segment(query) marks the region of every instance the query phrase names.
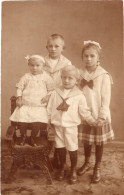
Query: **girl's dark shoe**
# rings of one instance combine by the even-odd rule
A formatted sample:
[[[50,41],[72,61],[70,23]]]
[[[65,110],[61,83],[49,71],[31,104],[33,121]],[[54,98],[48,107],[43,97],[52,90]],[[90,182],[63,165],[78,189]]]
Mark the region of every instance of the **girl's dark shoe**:
[[[91,182],[93,183],[97,183],[101,180],[101,176],[100,167],[94,167],[94,170]]]
[[[91,167],[89,162],[85,162],[82,167],[78,169],[77,173],[80,177],[82,175],[90,169]]]
[[[101,165],[101,161],[103,153],[103,145],[97,145],[96,148],[95,152],[96,162],[94,168],[93,174],[91,182],[94,183],[98,183],[101,179],[101,174],[100,169]]]

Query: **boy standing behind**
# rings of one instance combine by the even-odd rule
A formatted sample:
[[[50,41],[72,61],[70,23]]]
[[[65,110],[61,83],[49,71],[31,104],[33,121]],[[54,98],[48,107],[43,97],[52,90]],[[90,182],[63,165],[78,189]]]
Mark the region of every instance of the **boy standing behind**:
[[[71,61],[70,61],[65,57],[62,54],[65,48],[65,44],[63,36],[59,34],[53,34],[48,38],[46,47],[48,51],[48,56],[45,57],[45,64],[44,69],[49,75],[52,79],[54,83],[56,89],[58,87],[62,84],[61,77],[61,69],[68,65],[71,65]],[[58,156],[57,149],[56,147],[54,153],[53,166],[57,168],[59,167],[59,158]]]
[[[65,44],[64,39],[62,35],[56,34],[51,35],[49,38],[48,38],[46,47],[48,51],[48,56],[45,57],[45,65],[44,69],[52,78],[56,87],[60,86],[62,84],[61,81],[61,69],[68,65],[71,65],[71,61],[70,61],[65,57],[62,55],[63,50],[64,52]]]

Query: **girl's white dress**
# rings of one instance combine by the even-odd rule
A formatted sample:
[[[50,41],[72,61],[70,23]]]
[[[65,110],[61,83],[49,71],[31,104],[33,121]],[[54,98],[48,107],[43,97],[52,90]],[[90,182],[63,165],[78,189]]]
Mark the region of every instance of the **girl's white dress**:
[[[46,108],[46,104],[41,104],[41,99],[47,95],[50,94],[53,89],[53,82],[52,80],[46,72],[45,71],[42,73],[37,75],[33,75],[30,73],[25,74],[20,80],[18,84],[16,85],[17,89],[17,97],[20,96],[22,96],[22,106],[19,108],[20,107],[16,107],[15,111],[13,113],[10,118],[11,121],[18,122],[28,122],[26,123],[38,122],[47,123],[48,121],[47,113]]]
[[[98,66],[95,71],[91,72],[93,73],[88,73],[86,69],[85,68],[82,72],[81,70],[81,78],[83,82],[85,78],[86,83],[87,82],[93,81],[93,87],[91,88],[87,85],[83,86],[83,88],[81,84],[81,89],[86,98],[88,107],[89,107],[93,117],[97,120],[99,118],[105,119],[105,123],[102,127],[98,128],[91,127],[90,130],[90,132],[87,128],[83,128],[82,140],[87,143],[90,144],[94,144],[94,143],[98,145],[105,144],[109,141],[114,139],[114,134],[111,123],[110,105],[111,93],[111,84],[113,83],[111,75],[109,75],[109,73],[100,66]]]
[[[87,102],[88,105],[91,111],[94,118],[97,119],[99,118],[97,117],[103,118],[109,122],[111,122],[111,118],[109,106],[110,106],[111,92],[111,87],[112,79],[111,77],[106,70],[105,70],[100,66],[98,66],[94,72],[90,73],[85,69],[82,71],[81,72],[81,78],[86,80],[87,81],[93,81],[93,87],[92,89],[86,85],[81,89],[86,98]]]

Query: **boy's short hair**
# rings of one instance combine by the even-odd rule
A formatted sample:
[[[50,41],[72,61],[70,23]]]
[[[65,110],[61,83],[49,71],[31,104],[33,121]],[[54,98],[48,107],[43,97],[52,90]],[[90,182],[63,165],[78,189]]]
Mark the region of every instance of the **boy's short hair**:
[[[36,60],[40,62],[44,65],[45,65],[45,61],[43,57],[40,55],[33,55],[29,56],[29,55],[24,58],[27,60],[28,65],[32,62],[30,61],[35,61]]]
[[[68,65],[64,67],[61,71],[61,75],[67,74],[71,72],[72,72],[73,76],[75,76],[75,77],[77,80],[80,79],[80,74],[79,69],[78,69],[73,65]]]
[[[62,39],[64,42],[64,37],[60,34],[52,34],[49,38],[55,39],[58,38]]]
[[[50,36],[47,41],[47,45],[50,39],[51,40],[58,39],[58,38],[62,40],[64,46],[62,47],[65,47],[65,43],[64,38],[61,34],[54,34],[50,35]]]

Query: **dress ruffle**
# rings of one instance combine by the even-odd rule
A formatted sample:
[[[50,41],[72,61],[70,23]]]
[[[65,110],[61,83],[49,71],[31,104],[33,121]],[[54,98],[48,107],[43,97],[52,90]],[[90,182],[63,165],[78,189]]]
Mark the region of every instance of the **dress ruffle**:
[[[20,107],[16,107],[16,108],[13,114],[11,115],[10,120],[16,122],[39,122],[46,123],[48,122],[48,118],[47,114],[46,107],[34,107],[23,105],[23,106],[19,108]]]

